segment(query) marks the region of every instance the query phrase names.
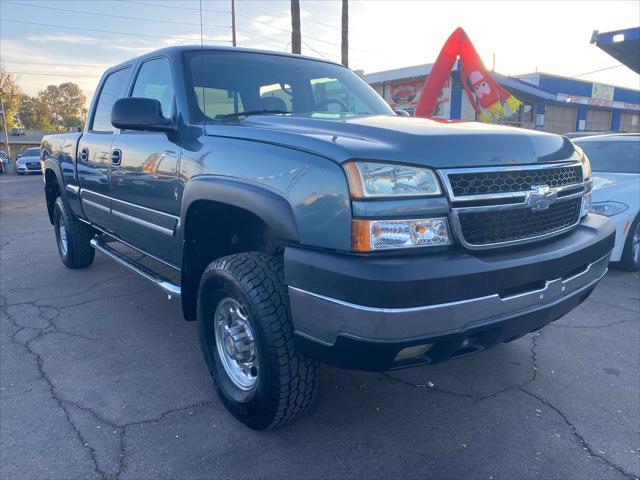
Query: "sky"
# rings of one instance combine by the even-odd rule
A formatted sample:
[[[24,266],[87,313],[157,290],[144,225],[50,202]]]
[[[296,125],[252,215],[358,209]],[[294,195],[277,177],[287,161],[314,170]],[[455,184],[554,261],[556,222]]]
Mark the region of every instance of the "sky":
[[[464,27],[489,69],[495,53],[496,71],[509,75],[539,71],[632,88],[640,89],[640,76],[589,43],[593,29],[602,32],[637,26],[640,22],[640,1],[498,1],[414,1],[350,0],[350,67],[367,73],[433,62],[449,34],[459,26]],[[79,84],[89,100],[103,71],[110,66],[152,50],[171,45],[200,43],[200,0],[0,0],[0,64],[15,76],[24,92],[33,96],[48,85],[71,81]],[[236,0],[237,46],[290,52],[290,0]],[[329,0],[300,0],[303,54],[340,61],[340,34],[341,2]],[[202,0],[203,37],[206,44],[231,45],[231,0]]]

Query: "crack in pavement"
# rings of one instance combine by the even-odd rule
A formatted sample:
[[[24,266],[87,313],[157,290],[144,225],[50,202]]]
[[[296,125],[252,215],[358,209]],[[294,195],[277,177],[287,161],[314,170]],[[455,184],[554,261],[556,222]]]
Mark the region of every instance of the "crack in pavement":
[[[597,304],[611,308],[615,308],[626,311],[636,314],[638,313],[638,310],[627,307],[621,306],[617,304],[613,304],[605,302],[591,298],[590,299],[589,297],[588,302],[598,303]],[[626,297],[627,299],[637,301],[640,303],[640,298],[636,297]]]
[[[91,460],[95,471],[101,478],[106,479],[108,478],[105,472],[100,469],[98,464],[96,450],[89,445],[87,441],[71,417],[67,404],[73,404],[73,402],[69,402],[61,398],[58,393],[54,383],[49,377],[44,368],[44,358],[31,347],[31,343],[40,338],[48,334],[45,329],[41,329],[40,333],[31,339],[25,342],[21,342],[17,340],[16,335],[24,329],[30,327],[21,327],[15,320],[13,316],[6,309],[6,300],[2,307],[2,311],[9,320],[18,330],[10,338],[13,343],[24,348],[28,352],[35,358],[37,368],[41,378],[45,382],[49,389],[51,398],[55,401],[63,412],[67,422],[71,427],[84,449],[88,451]],[[42,318],[46,321],[48,319]]]
[[[456,397],[469,399],[475,401],[481,401],[495,397],[503,393],[524,387],[535,381],[537,377],[537,350],[538,345],[537,340],[542,334],[542,330],[538,330],[532,338],[530,352],[530,356],[531,374],[528,379],[521,384],[503,388],[486,395],[477,395],[452,391],[435,386],[430,387],[427,389],[440,393]],[[384,371],[382,375],[397,382],[413,387],[422,388],[424,385],[418,385],[406,380],[394,376]]]
[[[632,319],[626,319],[622,320],[609,323],[609,324],[597,326],[598,325],[573,325],[557,324],[553,323],[548,326],[559,328],[582,329],[603,329],[607,328],[621,324],[635,322],[633,323],[638,323],[638,320]]]
[[[64,309],[101,300],[101,298],[80,302],[76,304],[62,307],[44,306],[39,305],[35,302],[25,302],[9,304],[5,296],[0,296],[0,310],[17,330],[9,337],[11,342],[23,348],[34,357],[37,369],[41,378],[48,387],[51,397],[57,404],[62,411],[67,422],[71,427],[82,447],[86,449],[95,471],[99,477],[105,480],[118,479],[126,469],[127,450],[126,445],[126,429],[134,426],[157,423],[170,414],[210,405],[214,400],[168,409],[155,417],[120,424],[104,417],[91,408],[74,401],[64,398],[59,392],[54,382],[48,375],[44,366],[44,356],[32,349],[32,343],[50,334],[58,334],[69,335],[88,340],[96,340],[76,333],[60,330],[54,321]],[[85,437],[81,430],[73,419],[69,407],[71,406],[89,415],[98,421],[111,427],[118,435],[119,450],[117,470],[112,474],[103,470],[100,466],[96,450]],[[7,308],[13,306],[22,306],[24,305],[31,306],[37,309],[37,316],[48,323],[45,327],[39,328],[21,325],[16,319],[14,314],[10,313]],[[39,331],[37,335],[25,341],[18,340],[18,335],[25,330]],[[55,310],[55,316],[45,316],[45,308]],[[135,292],[117,296],[111,298],[119,298],[138,294],[141,292]],[[152,286],[144,291],[152,290]]]
[[[451,391],[434,386],[428,389],[447,395],[472,400],[478,402],[493,398],[506,392],[515,390],[520,391],[532,397],[547,406],[559,415],[569,428],[571,434],[588,453],[592,457],[600,459],[608,466],[630,479],[634,480],[638,480],[638,477],[628,472],[622,467],[616,464],[602,455],[594,451],[583,436],[579,434],[576,428],[569,420],[563,412],[549,401],[524,388],[536,381],[538,372],[537,358],[538,338],[542,335],[543,331],[539,330],[532,339],[530,353],[530,359],[531,375],[526,381],[519,385],[504,388],[486,395],[475,395]],[[400,378],[395,377],[385,372],[382,374],[388,378],[412,387],[418,387],[418,385]],[[613,322],[614,324],[623,322]]]
[[[590,457],[594,457],[599,459],[612,469],[632,480],[638,480],[637,476],[627,471],[622,467],[616,464],[599,453],[593,450],[584,437],[578,432],[576,427],[560,409],[547,400],[532,392],[523,388],[519,388],[520,391],[528,395],[548,407],[560,416],[563,421],[569,428],[571,434],[588,454]]]
[[[24,302],[7,303],[7,306],[18,306],[31,303],[40,303],[40,305],[55,308],[66,308],[70,306],[77,306],[75,305],[66,305],[63,307],[57,307],[50,304],[42,303],[45,301],[61,300],[66,298],[77,297],[88,293],[99,287],[109,283],[115,280],[132,276],[133,274],[129,272],[126,272],[109,278],[102,279],[82,290],[77,290],[74,294],[59,295],[42,298],[37,300],[23,301]],[[141,292],[153,289],[151,288],[147,288]],[[107,297],[110,298],[118,298],[116,297]],[[105,296],[100,298],[106,298]]]

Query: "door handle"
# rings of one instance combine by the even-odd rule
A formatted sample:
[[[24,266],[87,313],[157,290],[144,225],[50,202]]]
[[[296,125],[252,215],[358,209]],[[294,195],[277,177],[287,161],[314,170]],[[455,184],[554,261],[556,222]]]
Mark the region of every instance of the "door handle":
[[[120,149],[114,149],[111,154],[111,161],[113,165],[120,165],[122,158],[122,153]]]
[[[85,162],[87,161],[89,156],[89,152],[88,148],[85,147],[81,149],[79,156],[80,160]]]

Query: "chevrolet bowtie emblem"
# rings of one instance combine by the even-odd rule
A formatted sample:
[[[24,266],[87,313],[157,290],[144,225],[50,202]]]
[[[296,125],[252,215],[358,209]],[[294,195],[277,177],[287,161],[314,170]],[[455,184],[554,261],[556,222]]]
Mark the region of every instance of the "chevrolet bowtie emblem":
[[[551,203],[554,203],[557,199],[557,189],[551,188],[547,185],[533,185],[530,192],[527,195],[525,203],[532,211],[536,211],[548,209]]]

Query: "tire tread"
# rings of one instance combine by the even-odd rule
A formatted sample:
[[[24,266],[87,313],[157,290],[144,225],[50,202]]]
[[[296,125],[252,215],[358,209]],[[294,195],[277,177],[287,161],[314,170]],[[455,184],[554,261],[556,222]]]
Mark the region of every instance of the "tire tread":
[[[272,377],[272,404],[274,409],[271,423],[265,428],[273,428],[289,422],[299,415],[312,404],[318,390],[319,362],[303,357],[298,351],[294,339],[286,286],[284,280],[282,258],[272,256],[262,252],[249,252],[219,258],[211,263],[205,271],[204,276],[221,270],[232,276],[242,285],[243,289],[252,300],[259,314],[267,341],[269,352],[269,358],[277,364]]]
[[[57,197],[55,204],[59,211],[65,226],[68,240],[67,257],[62,259],[64,264],[71,269],[78,269],[85,268],[92,264],[95,256],[95,250],[90,246],[90,241],[93,236],[93,232],[91,231],[90,227],[75,219],[69,211],[61,197]]]

